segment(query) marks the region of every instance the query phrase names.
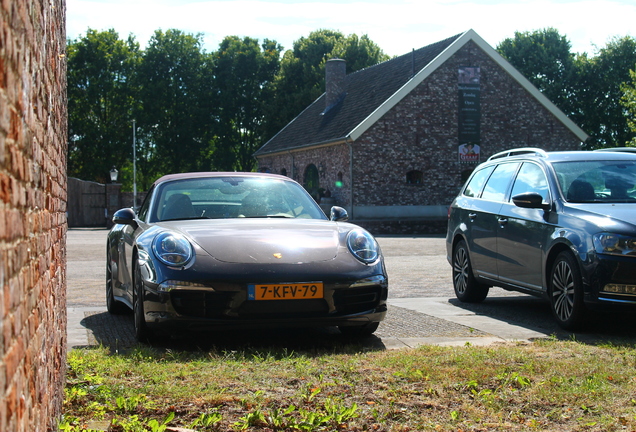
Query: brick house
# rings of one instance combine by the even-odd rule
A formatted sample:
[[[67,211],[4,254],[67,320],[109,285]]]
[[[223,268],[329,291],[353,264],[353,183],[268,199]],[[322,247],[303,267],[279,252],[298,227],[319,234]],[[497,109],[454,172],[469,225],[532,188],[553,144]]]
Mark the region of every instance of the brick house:
[[[587,139],[587,135],[569,119],[474,31],[460,34],[346,76],[346,62],[336,59],[326,63],[326,92],[315,101],[255,153],[260,170],[287,175],[302,183],[311,192],[325,196],[321,201],[347,208],[351,220],[378,233],[414,233],[441,232],[445,230],[447,207],[473,168],[496,152],[515,147],[538,147],[548,150],[574,150]]]

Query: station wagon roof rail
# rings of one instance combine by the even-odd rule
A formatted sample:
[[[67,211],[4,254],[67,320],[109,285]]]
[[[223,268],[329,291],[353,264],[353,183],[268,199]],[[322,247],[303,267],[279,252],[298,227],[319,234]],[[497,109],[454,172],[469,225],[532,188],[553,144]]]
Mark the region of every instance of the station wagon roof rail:
[[[547,153],[543,150],[538,148],[526,147],[528,148],[520,148],[503,151],[495,154],[489,157],[488,160],[498,159],[501,158],[510,157],[528,154],[533,154],[542,157],[547,157]]]
[[[621,152],[632,153],[636,153],[636,147],[616,147],[612,148],[604,148],[593,150],[596,151],[601,151],[605,152],[609,151],[610,152]]]

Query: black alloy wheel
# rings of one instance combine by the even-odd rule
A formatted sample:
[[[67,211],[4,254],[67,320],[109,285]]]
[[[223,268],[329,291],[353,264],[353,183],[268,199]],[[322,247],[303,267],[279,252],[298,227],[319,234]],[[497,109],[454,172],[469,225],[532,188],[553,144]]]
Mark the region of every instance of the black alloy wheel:
[[[558,255],[551,269],[549,287],[549,294],[552,312],[559,325],[563,328],[571,331],[580,329],[584,321],[587,312],[583,300],[583,287],[582,280],[575,257],[570,252],[564,251]]]
[[[112,270],[111,265],[111,255],[109,250],[107,250],[106,271],[106,301],[107,311],[111,314],[116,315],[126,313],[129,309],[123,304],[115,300],[114,296],[113,287],[114,283]]]
[[[487,297],[489,290],[488,286],[477,282],[473,274],[467,246],[465,241],[461,240],[455,247],[453,252],[452,265],[453,285],[456,296],[460,301],[470,303],[478,303],[482,301]]]

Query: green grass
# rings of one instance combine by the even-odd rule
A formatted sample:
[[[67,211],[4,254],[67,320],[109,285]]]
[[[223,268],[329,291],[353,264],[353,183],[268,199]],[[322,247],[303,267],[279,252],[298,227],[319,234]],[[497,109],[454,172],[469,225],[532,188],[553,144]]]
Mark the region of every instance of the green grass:
[[[68,355],[69,366],[63,419],[59,430],[162,431],[168,426],[189,428],[198,431],[492,431],[506,430],[609,431],[636,430],[636,354],[634,346],[592,346],[573,341],[544,340],[530,344],[504,344],[487,347],[446,347],[426,346],[416,349],[364,352],[352,346],[335,353],[331,351],[294,352],[279,348],[194,352],[139,347],[127,353],[112,353],[103,348],[70,351]]]

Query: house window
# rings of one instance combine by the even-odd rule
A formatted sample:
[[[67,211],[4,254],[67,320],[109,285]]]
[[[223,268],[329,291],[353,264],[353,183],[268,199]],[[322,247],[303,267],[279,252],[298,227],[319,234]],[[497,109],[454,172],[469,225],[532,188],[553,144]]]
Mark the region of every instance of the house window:
[[[407,184],[421,184],[423,179],[423,174],[421,171],[417,170],[411,170],[413,171],[409,171],[406,175],[406,180]]]
[[[317,168],[314,164],[309,164],[305,170],[304,176],[304,180],[303,185],[308,192],[313,195],[315,194],[319,194],[319,187],[320,189],[319,180],[319,172]]]
[[[342,188],[343,186],[343,174],[342,172],[338,172],[337,177],[337,179],[335,183],[336,188]]]

